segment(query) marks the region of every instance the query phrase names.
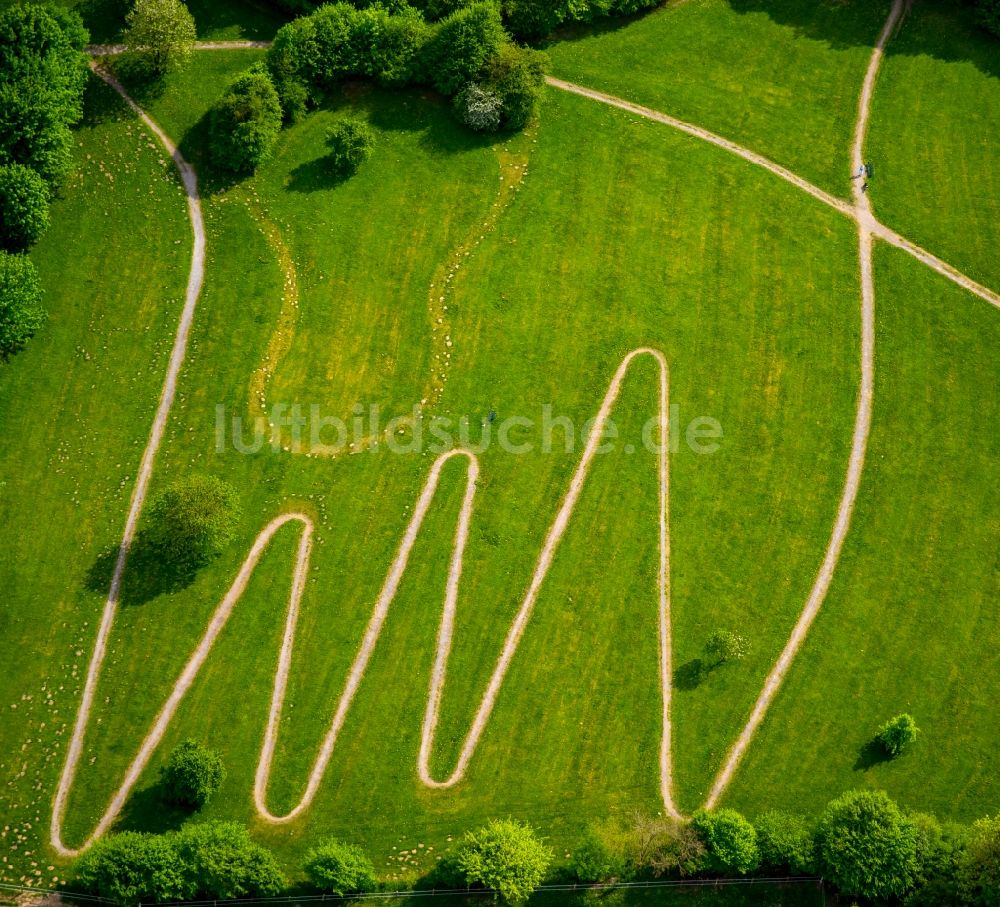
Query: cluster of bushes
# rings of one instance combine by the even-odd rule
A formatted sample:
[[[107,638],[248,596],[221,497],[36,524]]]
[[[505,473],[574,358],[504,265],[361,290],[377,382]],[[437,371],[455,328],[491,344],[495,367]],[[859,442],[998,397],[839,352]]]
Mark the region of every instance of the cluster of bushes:
[[[931,815],[906,813],[882,791],[851,791],[831,802],[816,823],[797,815],[776,811],[766,812],[752,822],[734,810],[700,811],[688,823],[636,815],[628,824],[608,823],[592,827],[575,851],[570,870],[582,882],[609,882],[670,874],[682,877],[701,875],[742,876],[758,872],[769,874],[822,875],[847,896],[926,907],[937,905],[983,905],[1000,903],[1000,816],[975,822],[971,827],[940,823]]]
[[[544,55],[514,45],[503,26],[498,5],[486,0],[474,0],[431,25],[419,11],[405,5],[392,9],[377,5],[361,9],[343,2],[325,5],[311,15],[297,19],[279,31],[267,59],[288,117],[294,119],[317,94],[333,87],[347,77],[366,77],[391,88],[414,84],[430,85],[446,97],[456,97],[474,85],[496,97],[496,116],[487,120],[486,129],[522,129],[534,114],[544,77]]]
[[[498,0],[506,28],[519,39],[542,38],[563,24],[591,22],[603,17],[629,15],[657,6],[663,0]],[[438,21],[471,4],[473,0],[397,0],[389,5],[397,8],[415,8],[430,22]],[[297,14],[311,12],[321,5],[321,0],[273,0],[281,7]],[[360,8],[367,8],[374,5],[373,0],[352,0],[352,4]]]
[[[116,833],[100,841],[77,863],[76,880],[81,889],[124,905],[201,898],[269,897],[277,894],[287,885],[273,854],[251,840],[245,827],[232,822],[209,822],[158,835],[135,832]],[[464,837],[449,857],[443,872],[456,884],[489,888],[508,904],[522,903],[544,879],[553,855],[529,826],[510,820],[494,821]],[[308,852],[302,869],[315,891],[341,897],[373,890],[378,887],[372,862],[360,848],[334,839],[325,839]]]
[[[158,834],[122,832],[101,839],[78,862],[76,872],[77,881],[84,891],[127,905],[151,901],[160,902],[206,898],[270,897],[279,894],[287,884],[274,854],[252,840],[247,829],[236,822],[209,822],[185,826],[181,830]]]
[[[233,173],[250,173],[268,158],[277,139],[282,119],[293,123],[326,93],[348,78],[366,77],[387,88],[426,84],[452,100],[458,118],[474,130],[486,132],[522,130],[535,115],[544,80],[545,58],[542,53],[513,44],[502,23],[499,6],[489,0],[474,0],[432,24],[427,21],[421,11],[405,4],[358,6],[343,2],[327,4],[279,29],[264,66],[259,65],[244,73],[228,88],[211,113],[211,148],[215,165]],[[336,156],[338,141],[333,136],[330,166],[334,171],[349,172],[358,166]]]
[[[42,291],[35,268],[25,254],[48,227],[50,198],[70,170],[72,141],[70,127],[82,118],[82,101],[87,69],[82,50],[89,37],[77,13],[57,7],[19,5],[0,11],[0,358],[6,358],[21,349],[43,322],[45,314],[41,304]]]

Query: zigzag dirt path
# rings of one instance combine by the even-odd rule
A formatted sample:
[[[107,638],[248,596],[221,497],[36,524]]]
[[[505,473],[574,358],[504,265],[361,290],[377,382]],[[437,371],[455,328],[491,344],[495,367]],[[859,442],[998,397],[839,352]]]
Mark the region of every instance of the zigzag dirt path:
[[[662,798],[668,815],[680,817],[673,802],[670,751],[671,658],[669,568],[668,369],[663,353],[646,347],[627,354],[610,383],[583,454],[548,533],[522,604],[515,618],[452,773],[443,782],[433,778],[429,767],[452,639],[462,565],[474,501],[478,464],[475,454],[462,449],[446,452],[434,462],[387,576],[300,802],[286,815],[277,817],[267,809],[266,794],[291,664],[296,622],[309,562],[313,525],[304,513],[284,513],[264,527],[141,746],[122,783],[90,837],[78,851],[66,846],[61,837],[63,815],[78,765],[100,671],[117,608],[121,580],[173,399],[204,274],[205,236],[195,174],[168,137],[111,76],[92,63],[95,72],[120,94],[170,153],[184,181],[193,233],[192,261],[184,305],[160,399],[129,506],[127,519],[65,762],[54,800],[49,834],[55,850],[66,857],[77,854],[106,832],[116,819],[233,610],[264,551],[279,529],[294,521],[303,525],[294,571],[285,628],[254,789],[255,806],[271,822],[289,822],[307,809],[317,792],[342,727],[373,652],[426,513],[433,502],[443,466],[457,456],[468,459],[465,494],[456,529],[418,756],[418,773],[424,785],[447,788],[461,780],[486,727],[544,581],[574,511],[609,416],[632,362],[639,356],[652,356],[659,365],[659,524],[660,560],[658,578],[662,728],[660,756]],[[749,719],[714,784],[706,805],[712,807],[723,793],[802,644],[829,588],[858,492],[870,424],[874,377],[874,294],[871,260],[873,235],[895,245],[999,308],[1000,297],[876,221],[864,194],[856,188],[853,208],[764,157],[703,129],[627,101],[551,78],[549,84],[666,124],[725,149],[768,170],[856,221],[858,226],[862,290],[861,386],[847,477],[833,532],[818,577],[790,638],[768,678]],[[855,167],[860,165],[872,91],[886,42],[901,14],[904,2],[897,0],[875,47],[861,94],[852,157]],[[219,42],[199,45],[206,49],[266,46],[266,42]],[[94,52],[114,53],[118,48],[94,48]]]

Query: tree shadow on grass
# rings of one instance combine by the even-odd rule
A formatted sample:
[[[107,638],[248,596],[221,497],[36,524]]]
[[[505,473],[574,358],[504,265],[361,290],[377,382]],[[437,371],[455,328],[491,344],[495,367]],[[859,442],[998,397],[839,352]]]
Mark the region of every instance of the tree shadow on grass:
[[[854,771],[867,771],[877,765],[891,761],[892,758],[885,748],[881,741],[876,738],[865,743],[859,750],[858,756],[853,767]]]
[[[138,831],[158,834],[178,829],[192,814],[192,810],[180,808],[168,802],[165,797],[162,785],[158,782],[150,786],[133,792],[129,797],[115,825],[115,831]]]
[[[712,666],[708,664],[701,658],[695,658],[676,668],[673,673],[673,686],[677,689],[683,691],[690,691],[696,689],[710,673]]]
[[[354,175],[354,171],[338,170],[333,168],[327,158],[323,156],[304,163],[294,168],[285,183],[285,189],[292,192],[305,193],[310,193],[326,189],[332,189],[346,182]]]
[[[119,603],[126,606],[142,605],[162,595],[177,592],[189,586],[196,578],[196,569],[188,565],[171,564],[140,535],[133,543],[130,551],[119,594]],[[87,572],[85,583],[87,589],[104,595],[108,594],[119,550],[115,545],[106,549],[100,554]]]

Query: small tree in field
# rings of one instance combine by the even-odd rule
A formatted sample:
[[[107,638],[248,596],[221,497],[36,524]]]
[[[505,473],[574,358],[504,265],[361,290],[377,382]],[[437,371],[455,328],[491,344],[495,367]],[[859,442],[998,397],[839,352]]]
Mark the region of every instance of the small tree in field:
[[[45,313],[41,305],[42,291],[34,265],[26,256],[0,252],[0,358],[6,358],[22,349],[45,320]]]
[[[136,0],[135,5],[126,18],[124,41],[126,47],[151,75],[160,76],[184,63],[189,59],[196,37],[196,29],[194,20],[184,3],[179,0]]]
[[[306,874],[314,886],[320,891],[338,896],[371,890],[375,885],[375,873],[371,862],[360,848],[331,838],[320,842],[318,846],[308,852],[304,866]]]
[[[902,753],[916,738],[919,732],[915,721],[911,715],[905,713],[897,716],[887,722],[879,732],[877,736],[878,741],[890,757],[895,757]]]
[[[281,129],[282,115],[278,94],[268,71],[263,65],[258,64],[239,76],[230,86],[212,109],[210,120],[210,147],[214,164],[226,171],[251,173],[269,157]]]
[[[705,646],[705,651],[708,658],[718,665],[744,658],[749,650],[749,642],[741,635],[725,629],[718,629],[710,637]]]
[[[524,902],[541,882],[552,859],[552,852],[539,840],[530,826],[511,820],[493,820],[481,829],[467,834],[459,845],[456,855],[456,865],[469,884],[481,884],[493,890],[498,898],[507,904],[518,904]]]
[[[232,540],[239,517],[239,509],[235,490],[230,485],[212,477],[194,476],[179,481],[164,491],[151,506],[149,527],[144,531],[143,541],[168,563],[178,566],[199,567],[220,554],[224,547]]]
[[[0,167],[0,245],[9,251],[23,251],[36,242],[48,225],[48,189],[44,180],[32,168],[17,164]]]
[[[191,739],[180,744],[171,754],[161,773],[161,779],[166,799],[170,802],[187,809],[199,809],[204,806],[220,786],[225,777],[225,771],[220,755]]]
[[[361,165],[371,157],[375,143],[374,134],[368,125],[358,119],[343,119],[327,131],[327,144],[330,149],[327,159],[330,171],[338,175],[353,175]]]

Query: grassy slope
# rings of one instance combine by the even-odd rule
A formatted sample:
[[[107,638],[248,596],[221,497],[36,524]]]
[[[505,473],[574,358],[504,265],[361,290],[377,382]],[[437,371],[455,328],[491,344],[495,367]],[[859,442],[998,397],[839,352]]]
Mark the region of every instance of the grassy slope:
[[[1000,377],[1000,321],[995,310],[932,274],[898,251],[879,246],[877,258],[878,328],[876,405],[868,463],[855,520],[833,588],[811,638],[737,780],[729,801],[752,812],[773,805],[809,810],[819,807],[830,792],[859,785],[883,788],[911,807],[967,819],[993,812],[1000,806],[1000,775],[994,726],[982,720],[1000,696],[1000,661],[996,650],[1000,565],[995,544],[1000,525],[1000,448],[996,429],[1000,408],[994,389]],[[869,764],[862,750],[882,722],[901,711],[911,711],[923,732],[912,752],[893,762]]]
[[[940,2],[915,4],[900,33],[892,41],[875,94],[868,146],[877,171],[871,194],[880,219],[988,286],[1000,288],[1000,177],[997,161],[997,136],[1000,132],[1000,41],[971,24],[971,11]]]
[[[888,11],[889,3],[847,3],[782,0],[766,3],[749,0],[690,0],[670,5],[628,25],[584,30],[549,47],[555,75],[627,98],[701,125],[766,155],[837,195],[848,195],[848,155],[859,90],[874,40]]]
[[[678,700],[678,769],[684,806],[695,807],[809,587],[839,494],[851,415],[857,336],[853,241],[847,224],[766,175],[746,172],[728,156],[617,112],[553,92],[524,186],[496,231],[468,265],[454,295],[455,362],[442,410],[453,415],[527,412],[550,400],[580,423],[591,415],[622,352],[644,342],[664,347],[674,363],[674,395],[683,423],[699,413],[717,416],[727,431],[723,454],[700,458],[682,446],[673,464],[674,581],[679,663],[691,662],[716,622],[754,627],[755,654],[739,672],[718,672]],[[320,537],[297,649],[297,667],[271,800],[275,809],[294,803],[428,460],[380,453],[331,463],[290,456],[213,454],[214,405],[218,400],[243,413],[248,379],[273,326],[278,274],[241,201],[260,201],[295,252],[303,292],[291,370],[283,374],[288,402],[375,400],[390,407],[412,403],[413,382],[384,383],[372,365],[386,336],[366,334],[353,309],[331,318],[343,305],[342,281],[364,302],[371,274],[389,268],[406,290],[389,298],[420,372],[427,331],[427,279],[489,206],[497,179],[497,151],[463,138],[443,109],[366,94],[352,102],[382,130],[376,157],[356,180],[298,196],[283,189],[291,174],[321,152],[325,112],[291,131],[261,178],[209,205],[210,270],[181,401],[155,483],[196,466],[221,473],[245,488],[247,519],[240,542],[186,591],[122,611],[114,651],[143,653],[109,662],[102,688],[109,698],[71,809],[71,834],[82,834],[130,755],[136,729],[147,723],[256,530],[281,507],[304,506],[319,518]],[[323,829],[344,833],[361,826],[388,874],[400,874],[390,848],[417,836],[437,848],[487,814],[533,815],[560,844],[572,842],[582,821],[609,808],[656,807],[655,480],[651,458],[620,453],[601,460],[581,504],[581,515],[565,543],[467,784],[445,795],[424,791],[412,779],[417,735],[461,475],[452,468],[432,515],[310,821],[264,834],[290,858]],[[436,766],[448,767],[577,455],[514,457],[490,450],[485,457]],[[225,750],[231,777],[212,814],[251,816],[249,798],[285,595],[293,532],[287,531],[270,554],[167,744],[193,732]],[[651,408],[652,369],[643,364],[621,398],[622,434],[635,439]],[[402,195],[423,215],[403,217],[387,200]],[[801,253],[813,236],[828,253],[819,261]],[[131,821],[148,824],[151,812],[139,797]],[[362,209],[373,239],[354,242]],[[424,230],[420,246],[407,246],[412,222]],[[770,563],[785,561],[788,574],[775,584]],[[593,786],[587,800],[573,796],[583,782]],[[830,328],[815,338],[816,318]]]
[[[78,132],[78,166],[52,211],[52,227],[32,253],[45,287],[50,320],[25,351],[0,368],[0,419],[5,429],[0,451],[0,578],[6,591],[0,626],[5,641],[0,737],[4,742],[0,807],[12,839],[29,821],[35,828],[29,849],[37,849],[41,817],[48,812],[56,766],[63,756],[60,737],[74,714],[86,658],[92,644],[96,609],[84,588],[88,572],[102,548],[120,533],[138,458],[146,438],[182,300],[189,260],[189,231],[182,194],[170,163],[105,86],[95,83],[88,95],[88,119]]]

